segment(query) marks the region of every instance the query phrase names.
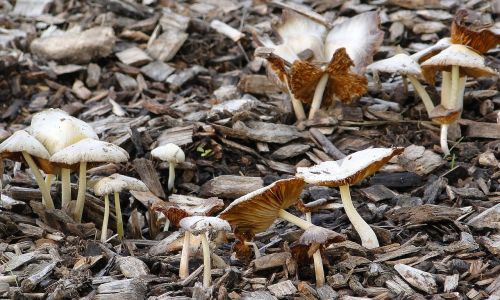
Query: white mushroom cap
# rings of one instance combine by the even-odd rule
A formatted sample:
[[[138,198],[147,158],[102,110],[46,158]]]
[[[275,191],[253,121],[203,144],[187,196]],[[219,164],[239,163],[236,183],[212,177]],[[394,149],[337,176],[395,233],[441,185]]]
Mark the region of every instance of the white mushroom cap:
[[[98,139],[98,136],[91,126],[83,121],[69,115],[65,111],[58,109],[48,109],[34,115],[31,122],[31,129],[32,135],[40,141],[47,149],[51,155],[85,138]]]
[[[369,70],[388,73],[399,73],[403,75],[420,75],[421,71],[420,65],[413,59],[409,55],[401,53],[389,58],[372,63],[366,68]]]
[[[473,49],[463,45],[454,44],[422,63],[422,67],[446,67],[454,65],[457,65],[471,73],[466,75],[477,77],[472,73],[478,73],[478,76],[483,76],[489,73],[495,74],[496,73],[493,69],[486,67],[484,57]]]
[[[353,153],[340,160],[334,161],[326,161],[311,167],[298,167],[296,177],[302,178],[308,183],[329,186],[336,186],[351,185],[356,183],[375,172],[394,156],[403,152],[404,148],[372,148]]]
[[[118,192],[118,193],[127,188],[127,184],[123,181],[115,179],[109,177],[105,177],[101,179],[94,185],[93,190],[96,195],[101,196],[113,193]]]
[[[107,142],[86,138],[59,151],[50,157],[50,161],[53,162],[66,165],[71,165],[78,164],[81,162],[106,162],[117,163],[127,161],[129,157],[127,152],[119,146]]]
[[[34,137],[28,133],[24,130],[19,130],[5,140],[0,144],[0,152],[2,156],[8,156],[8,153],[15,153],[26,152],[32,156],[48,160],[50,156],[48,152],[44,146]]]
[[[231,231],[231,228],[228,222],[222,219],[217,217],[195,216],[187,217],[182,219],[179,223],[180,227],[186,230],[191,232],[196,235],[209,231],[210,232],[227,231]]]
[[[148,187],[140,180],[135,178],[116,173],[109,176],[109,177],[116,180],[120,180],[126,183],[126,189],[134,191],[139,191],[144,192],[149,191]]]
[[[313,225],[305,230],[301,236],[298,241],[299,244],[310,245],[315,243],[319,244],[323,244],[329,242],[341,242],[347,239],[343,235],[336,232],[319,226]]]
[[[379,28],[380,22],[380,18],[377,12],[367,12],[353,17],[334,27],[328,34],[326,38],[324,51],[326,59],[330,60],[335,52],[341,48],[345,48],[347,53],[354,63],[353,71],[358,74],[363,74],[367,65],[372,62],[374,54],[382,43],[384,34]]]
[[[421,63],[430,57],[436,54],[445,49],[451,45],[450,39],[448,38],[445,38],[441,39],[435,44],[431,46],[419,51],[415,53],[410,56],[413,60],[419,63]]]
[[[171,143],[162,146],[160,146],[156,148],[151,151],[152,156],[158,159],[169,162],[176,163],[184,162],[185,160],[185,155],[181,148],[175,144]]]

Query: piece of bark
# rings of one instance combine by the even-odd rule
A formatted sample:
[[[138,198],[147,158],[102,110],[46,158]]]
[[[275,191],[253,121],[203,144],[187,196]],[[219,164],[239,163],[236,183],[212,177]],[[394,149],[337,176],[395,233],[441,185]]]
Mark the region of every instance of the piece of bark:
[[[372,177],[370,179],[370,184],[375,185],[379,184],[387,187],[398,188],[405,188],[419,186],[422,181],[420,176],[412,172],[402,172],[398,173],[377,173]]]
[[[466,128],[465,136],[470,137],[479,138],[500,139],[500,124],[495,123],[477,122],[467,120],[463,122],[461,121],[458,123],[467,125],[467,130]]]
[[[398,264],[394,266],[394,267],[399,274],[412,286],[416,288],[429,294],[435,294],[437,291],[437,284],[432,274],[420,270],[403,264]]]
[[[243,75],[243,76],[238,84],[238,87],[242,92],[247,93],[260,95],[273,94],[278,93],[281,91],[278,86],[277,86],[271,81],[270,81],[266,75],[248,74],[250,75]]]
[[[53,271],[56,266],[57,262],[52,262],[47,265],[21,282],[21,287],[23,291],[24,292],[28,292],[33,291],[40,282],[49,276]]]
[[[162,11],[162,15],[160,19],[159,18],[159,23],[165,32],[166,31],[171,30],[175,31],[176,30],[182,32],[187,30],[189,25],[190,19],[188,16],[186,16],[176,13],[172,10],[169,8],[163,8]]]
[[[175,231],[167,237],[162,240],[157,244],[151,247],[148,252],[150,256],[161,256],[166,254],[175,250],[176,246],[174,245],[177,239],[183,235],[178,231]]]
[[[149,269],[145,263],[141,260],[131,256],[126,257],[117,257],[116,263],[123,276],[127,278],[137,278],[142,276],[146,276],[150,274]]]
[[[72,92],[80,99],[85,100],[89,99],[92,95],[92,92],[88,89],[87,88],[82,81],[78,80],[75,80],[72,87]]]
[[[454,275],[447,276],[445,277],[444,288],[444,292],[447,293],[452,292],[458,287],[459,279],[459,275],[457,274],[452,274]]]
[[[398,276],[394,276],[393,279],[386,280],[385,283],[388,288],[395,294],[397,295],[402,294],[411,295],[415,294],[415,291],[402,279]]]
[[[291,254],[288,252],[277,252],[279,253],[274,253],[259,257],[259,258],[254,259],[251,263],[251,265],[256,269],[254,270],[259,271],[277,267],[286,267],[286,265],[287,261],[291,259]]]
[[[132,77],[122,73],[117,72],[114,74],[116,79],[122,90],[127,91],[133,91],[137,90],[138,86],[138,84],[136,80]]]
[[[145,158],[138,158],[133,161],[134,167],[136,171],[139,175],[141,179],[146,185],[151,192],[157,196],[164,199],[166,196],[162,186],[158,178],[158,175],[151,161]]]
[[[269,292],[265,291],[254,291],[252,292],[243,292],[241,295],[241,300],[277,300],[278,298],[274,296]]]
[[[97,295],[92,299],[101,300],[112,300],[135,299],[146,299],[147,286],[145,282],[139,279],[125,279],[123,280],[117,280],[107,283],[101,284],[97,289]]]
[[[14,256],[7,261],[7,262],[0,266],[0,273],[9,272],[10,272],[36,259],[40,254],[39,252],[33,251],[34,252],[30,252],[19,255]]]
[[[264,183],[262,177],[252,177],[229,175],[222,175],[212,179],[201,186],[200,192],[200,196],[205,197],[218,197],[228,199],[235,199],[247,194],[258,189],[263,187]]]
[[[331,286],[327,285],[322,285],[324,286],[318,287],[317,286],[316,291],[320,300],[338,299],[338,294]]]
[[[420,247],[416,247],[412,245],[407,245],[409,246],[404,246],[397,249],[393,251],[391,251],[381,254],[377,254],[376,256],[376,260],[373,261],[375,262],[382,262],[405,256],[409,254],[413,254],[418,252],[422,249]]]
[[[274,295],[279,298],[292,295],[296,293],[297,291],[296,287],[295,287],[291,281],[292,280],[285,280],[287,281],[282,281],[272,285],[270,285],[267,287],[270,292]]]
[[[210,111],[211,115],[218,113],[228,113],[233,115],[237,113],[245,111],[249,111],[257,107],[261,102],[257,100],[253,99],[248,99],[242,98],[244,99],[236,99],[225,101],[213,106]]]
[[[311,128],[309,131],[316,142],[320,144],[325,152],[336,160],[342,159],[343,158],[347,156],[339,150],[327,137],[326,139],[326,136],[322,134],[320,130],[316,128]]]
[[[161,61],[157,60],[154,61],[144,66],[140,69],[142,73],[151,79],[155,80],[156,81],[163,82],[169,77],[167,76],[171,75],[175,70],[176,69],[167,64]]]
[[[210,23],[210,27],[215,30],[219,33],[224,35],[228,37],[234,41],[234,42],[238,42],[239,40],[245,36],[243,33],[228,25],[218,20],[214,20]]]
[[[500,234],[496,234],[489,237],[483,236],[477,238],[477,241],[482,245],[491,253],[499,257],[500,253]]]
[[[133,66],[142,66],[152,61],[151,57],[145,52],[141,49],[136,47],[132,47],[125,50],[115,53],[119,60],[125,64]]]
[[[283,160],[298,156],[299,155],[303,154],[309,150],[311,146],[304,144],[289,144],[278,149],[270,155],[272,159]]]
[[[404,207],[397,209],[393,209],[387,212],[385,215],[388,219],[401,222],[405,222],[409,224],[423,224],[441,221],[448,221],[452,222],[464,213],[458,208],[442,206],[429,204],[425,204],[417,207]]]
[[[187,125],[189,126],[176,127],[165,129],[158,138],[158,142],[159,146],[164,145],[170,143],[176,144],[178,146],[183,146],[192,144],[193,141],[192,136],[193,138],[194,129],[193,125]]]
[[[14,9],[12,12],[12,14],[25,17],[36,17],[41,15],[45,13],[53,1],[51,0],[17,0]]]
[[[361,189],[360,192],[371,201],[376,202],[384,200],[389,200],[395,197],[397,194],[383,185],[372,185],[372,186],[365,188]]]
[[[407,170],[415,173],[422,176],[426,175],[430,173],[441,166],[445,164],[445,162],[441,156],[429,150],[427,150],[422,146],[412,145],[405,148],[404,152],[397,158],[399,164],[400,164]]]
[[[440,177],[432,179],[432,176],[429,180],[430,184],[426,186],[422,199],[425,204],[435,204],[443,189],[445,188],[446,184],[446,180],[442,177]]]
[[[176,89],[180,88],[183,84],[197,76],[198,74],[202,73],[206,73],[208,70],[205,68],[198,65],[196,65],[189,68],[188,68],[169,76],[166,81],[170,86],[171,88]]]
[[[90,88],[96,87],[98,84],[100,80],[101,73],[101,69],[99,65],[94,63],[90,63],[87,67],[87,72],[86,85]]]
[[[170,30],[165,32],[156,38],[153,42],[148,45],[147,49],[147,53],[153,58],[160,61],[167,62],[173,58],[184,43],[188,37],[187,33],[175,30]]]
[[[58,35],[34,39],[30,46],[32,53],[46,60],[53,60],[64,63],[84,64],[89,62],[94,59],[104,57],[110,55],[115,42],[114,30],[110,27],[95,27],[79,33],[70,32]]]
[[[106,6],[105,8],[119,15],[122,15],[138,19],[145,19],[152,16],[152,9],[144,5],[139,4],[132,1],[116,0],[97,0]]]
[[[500,229],[500,203],[492,207],[487,209],[481,213],[471,219],[466,224],[480,230],[484,228]]]
[[[249,139],[262,142],[283,144],[299,138],[305,138],[306,134],[300,131],[294,126],[256,121],[250,121],[245,123],[238,121],[234,123],[232,128],[228,128],[223,126],[213,126],[223,134],[233,137],[247,140]]]

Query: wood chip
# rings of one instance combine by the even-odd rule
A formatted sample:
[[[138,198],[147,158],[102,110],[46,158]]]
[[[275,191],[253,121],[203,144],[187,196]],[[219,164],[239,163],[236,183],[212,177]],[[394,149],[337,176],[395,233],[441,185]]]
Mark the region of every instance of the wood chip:
[[[263,181],[261,177],[249,177],[243,176],[225,175],[221,175],[207,182],[201,187],[200,191],[200,195],[204,197],[218,197],[226,199],[235,199],[242,196],[255,190],[263,187]]]

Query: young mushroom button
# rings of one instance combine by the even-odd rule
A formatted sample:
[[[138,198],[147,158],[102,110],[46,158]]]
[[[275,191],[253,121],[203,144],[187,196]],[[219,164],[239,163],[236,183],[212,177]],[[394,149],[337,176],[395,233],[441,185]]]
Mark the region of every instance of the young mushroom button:
[[[180,147],[172,143],[165,144],[167,145],[160,146],[156,148],[151,151],[152,156],[158,159],[169,162],[169,172],[168,184],[167,186],[169,192],[173,189],[175,180],[175,168],[176,164],[180,163],[185,161],[185,155]]]
[[[370,249],[379,247],[378,240],[374,232],[371,228],[361,217],[353,205],[350,194],[349,186],[357,183],[376,172],[379,169],[393,157],[402,153],[405,148],[372,148],[353,153],[340,160],[334,161],[326,161],[312,167],[306,168],[298,168],[296,176],[302,178],[308,183],[324,186],[339,187],[345,212],[360,237],[363,246]]]

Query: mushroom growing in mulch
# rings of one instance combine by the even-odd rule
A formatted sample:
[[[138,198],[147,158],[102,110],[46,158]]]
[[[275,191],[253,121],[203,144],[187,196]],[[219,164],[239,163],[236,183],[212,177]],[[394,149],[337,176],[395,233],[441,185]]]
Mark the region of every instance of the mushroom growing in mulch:
[[[169,174],[167,187],[169,192],[174,189],[175,177],[175,167],[177,164],[185,161],[185,155],[182,149],[178,145],[171,143],[167,144],[156,148],[151,151],[151,155],[156,158],[165,161],[169,162]]]
[[[370,249],[379,247],[379,242],[373,230],[362,218],[356,210],[352,203],[349,186],[357,183],[376,172],[379,169],[393,157],[402,153],[405,148],[373,148],[356,152],[336,161],[326,161],[311,167],[298,167],[296,176],[304,179],[308,183],[322,186],[339,187],[342,201],[346,214],[360,237],[363,246]]]
[[[107,232],[109,216],[110,212],[109,205],[109,194],[113,193],[115,194],[120,192],[127,187],[127,184],[123,181],[115,179],[108,177],[106,177],[101,179],[94,185],[93,189],[95,194],[99,196],[104,196],[105,206],[103,221],[102,225],[101,236],[100,240],[103,244],[107,239]]]

